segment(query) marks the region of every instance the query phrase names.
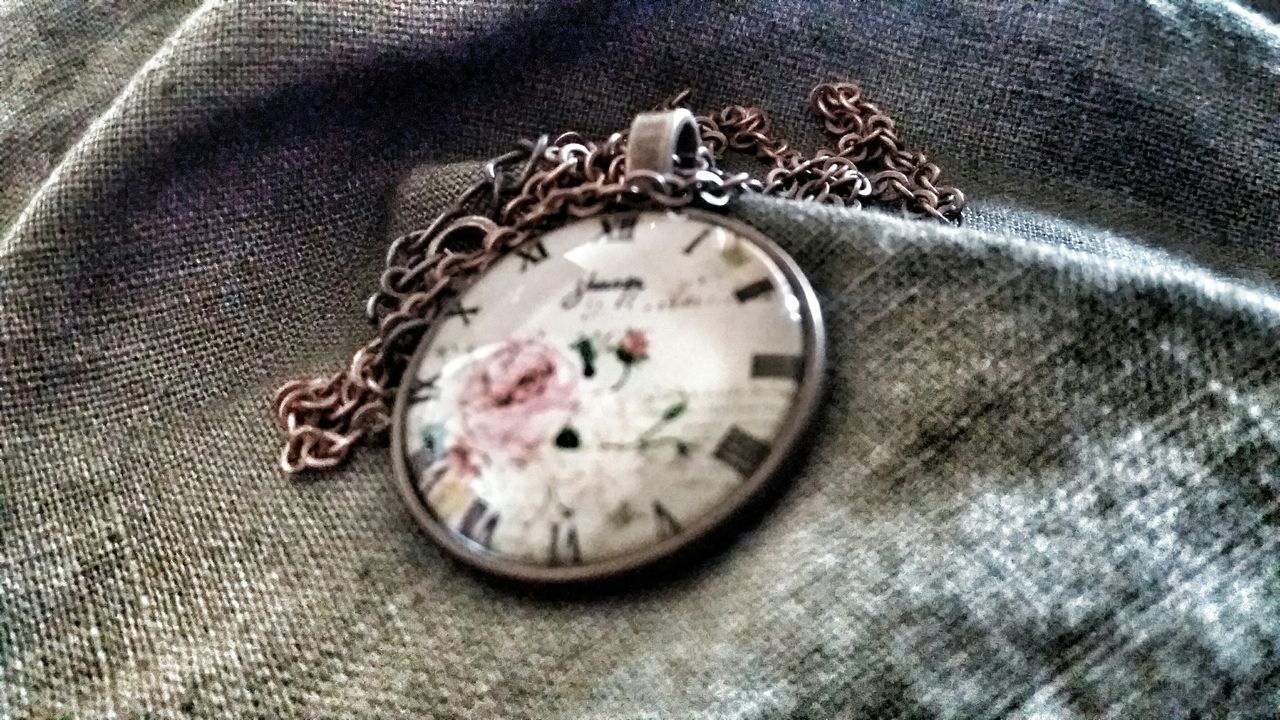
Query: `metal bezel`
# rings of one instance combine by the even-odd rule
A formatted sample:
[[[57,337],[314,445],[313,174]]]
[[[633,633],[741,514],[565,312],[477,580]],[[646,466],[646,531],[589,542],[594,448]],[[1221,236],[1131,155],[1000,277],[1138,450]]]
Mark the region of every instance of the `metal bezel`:
[[[825,382],[826,360],[825,332],[819,301],[809,281],[792,258],[778,244],[758,230],[746,224],[709,211],[687,208],[676,210],[641,211],[641,215],[651,212],[682,215],[727,229],[755,243],[776,264],[800,302],[801,323],[804,335],[804,365],[796,396],[767,457],[754,474],[713,509],[675,535],[633,552],[598,561],[574,565],[545,566],[516,560],[483,547],[440,522],[418,490],[404,451],[403,427],[408,395],[403,382],[394,403],[391,442],[392,463],[398,489],[415,520],[438,545],[458,560],[474,568],[508,580],[555,584],[602,580],[644,568],[703,539],[758,499],[796,452],[819,407]],[[424,335],[405,370],[405,377],[412,377],[438,331],[434,327]],[[631,212],[606,213],[572,222],[591,221],[605,215],[635,215]],[[508,255],[498,262],[509,262],[513,256]]]

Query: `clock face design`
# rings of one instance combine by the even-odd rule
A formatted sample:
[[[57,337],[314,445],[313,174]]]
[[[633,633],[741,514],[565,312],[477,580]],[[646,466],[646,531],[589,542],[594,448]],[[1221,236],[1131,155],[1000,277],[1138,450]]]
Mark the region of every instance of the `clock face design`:
[[[420,523],[446,548],[469,563],[511,577],[549,581],[596,577],[646,563],[703,534],[750,499],[785,458],[816,406],[821,373],[821,324],[813,292],[788,256],[757,232],[702,211],[614,214],[579,220],[531,240],[484,272],[423,341],[406,372],[396,407],[392,452],[402,492]]]

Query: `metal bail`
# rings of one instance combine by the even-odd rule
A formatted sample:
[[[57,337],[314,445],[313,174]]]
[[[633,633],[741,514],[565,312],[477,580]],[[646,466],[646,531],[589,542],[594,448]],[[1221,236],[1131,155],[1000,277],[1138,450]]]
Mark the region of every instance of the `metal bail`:
[[[639,170],[651,171],[663,176],[673,175],[676,169],[692,169],[696,167],[697,154],[702,142],[695,117],[689,110],[681,108],[668,111],[643,113],[636,116],[630,127],[626,152],[626,167],[628,172]]]

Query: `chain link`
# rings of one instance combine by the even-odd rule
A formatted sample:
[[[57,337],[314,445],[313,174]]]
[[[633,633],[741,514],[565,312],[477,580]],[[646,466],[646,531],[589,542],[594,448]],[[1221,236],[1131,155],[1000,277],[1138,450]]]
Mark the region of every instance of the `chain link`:
[[[607,210],[648,207],[678,207],[694,203],[721,207],[738,192],[760,192],[792,199],[860,207],[865,203],[915,216],[959,224],[965,196],[956,188],[938,185],[941,170],[921,153],[904,148],[892,120],[850,83],[825,83],[815,88],[809,100],[835,147],[807,157],[775,132],[767,114],[759,108],[733,105],[697,119],[703,140],[698,169],[666,176],[644,170],[625,170],[626,135],[618,133],[596,144],[575,133],[521,142],[517,148],[486,163],[479,178],[427,228],[400,236],[391,243],[377,291],[368,299],[365,312],[377,331],[342,371],[332,375],[290,381],[278,389],[274,401],[275,415],[286,436],[279,464],[287,474],[330,468],[342,463],[361,440],[384,433],[390,425],[390,404],[399,380],[420,338],[470,281],[511,251],[519,252],[530,239],[558,219],[587,217]],[[719,170],[716,163],[729,150],[751,153],[771,166],[763,180]],[[688,98],[687,90],[666,103],[673,108]]]

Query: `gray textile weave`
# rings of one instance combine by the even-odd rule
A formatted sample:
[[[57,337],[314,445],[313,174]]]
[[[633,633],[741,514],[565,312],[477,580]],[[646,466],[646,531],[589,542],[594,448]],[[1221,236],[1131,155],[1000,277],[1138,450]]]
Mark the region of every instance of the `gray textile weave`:
[[[1275,718],[1280,702],[1280,28],[1234,2],[620,2],[80,2],[13,0],[0,4],[0,718],[192,716],[524,718],[1200,717]],[[811,275],[827,309],[833,345],[832,392],[812,456],[774,508],[732,545],[682,576],[628,593],[582,598],[532,597],[483,582],[448,560],[419,532],[394,491],[384,450],[365,450],[345,472],[309,483],[278,476],[267,395],[280,379],[336,367],[367,332],[359,312],[390,236],[426,222],[483,159],[524,136],[573,128],[603,135],[685,85],[702,108],[761,101],[789,134],[816,143],[802,100],[814,81],[835,76],[859,81],[974,200],[965,230],[756,198],[733,212],[781,239]]]

